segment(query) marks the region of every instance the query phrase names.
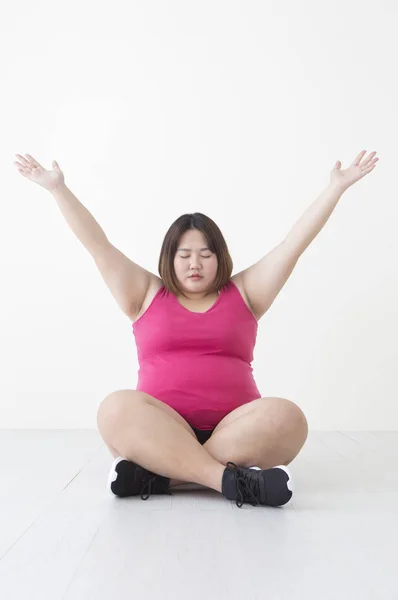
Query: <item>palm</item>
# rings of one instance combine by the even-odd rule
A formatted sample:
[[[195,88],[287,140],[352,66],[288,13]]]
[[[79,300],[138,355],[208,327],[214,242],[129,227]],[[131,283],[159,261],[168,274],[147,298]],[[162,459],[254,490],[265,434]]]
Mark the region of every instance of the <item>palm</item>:
[[[361,179],[367,174],[372,171],[379,159],[375,158],[376,152],[373,152],[363,161],[366,150],[361,152],[347,169],[341,169],[341,162],[338,160],[330,175],[330,180],[332,184],[337,184],[346,189]]]
[[[56,163],[54,170],[45,170],[40,163],[30,155],[26,154],[26,158],[21,155],[17,154],[20,162],[14,162],[21,174],[27,178],[48,190],[53,190],[59,185],[64,182],[64,174]]]

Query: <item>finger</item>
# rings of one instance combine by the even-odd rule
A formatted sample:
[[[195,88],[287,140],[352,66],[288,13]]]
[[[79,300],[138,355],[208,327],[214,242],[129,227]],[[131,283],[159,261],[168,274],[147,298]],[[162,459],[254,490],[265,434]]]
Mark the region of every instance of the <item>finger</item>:
[[[373,166],[367,168],[363,171],[362,172],[362,176],[367,174],[373,170],[375,168],[376,164],[371,165]]]
[[[375,151],[371,153],[370,154],[361,164],[361,166],[366,165],[375,157],[376,153],[376,151]]]
[[[364,170],[370,167],[374,166],[379,159],[380,158],[375,158],[369,163],[364,163],[360,165],[362,169],[363,170]]]
[[[351,166],[356,165],[356,166],[359,165],[360,161],[365,154],[366,154],[366,150],[362,151],[361,151],[351,165]]]
[[[26,175],[30,174],[31,170],[18,163],[13,163],[18,166],[17,167],[17,168],[20,173],[26,176]]]
[[[21,155],[19,154],[14,155],[17,156],[17,157],[21,162],[24,166],[29,166],[29,161]]]
[[[31,156],[32,155],[27,154],[26,155],[33,164],[35,166],[41,168],[43,168],[41,164],[35,159]]]

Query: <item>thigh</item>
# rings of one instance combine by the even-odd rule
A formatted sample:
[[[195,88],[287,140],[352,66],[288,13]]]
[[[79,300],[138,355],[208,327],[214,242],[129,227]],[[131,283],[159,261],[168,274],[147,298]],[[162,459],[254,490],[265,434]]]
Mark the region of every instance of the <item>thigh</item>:
[[[180,414],[167,404],[144,392],[130,389],[126,389],[113,392],[106,397],[104,401],[108,407],[116,408],[115,404],[122,410],[124,406],[128,406],[130,402],[145,402],[157,407],[162,410],[172,418],[178,422],[196,438],[195,432],[189,424]]]
[[[225,427],[230,425],[234,421],[239,418],[246,415],[255,410],[261,401],[266,401],[268,398],[259,398],[244,403],[231,411],[225,415],[217,425],[215,429],[215,433],[217,433]]]
[[[165,412],[171,417],[181,424],[186,429],[195,437],[196,437],[194,430],[186,420],[174,409],[170,406],[164,402],[159,400],[152,396],[143,392],[135,392],[141,394],[142,394],[146,397],[146,401],[153,405],[158,407]]]

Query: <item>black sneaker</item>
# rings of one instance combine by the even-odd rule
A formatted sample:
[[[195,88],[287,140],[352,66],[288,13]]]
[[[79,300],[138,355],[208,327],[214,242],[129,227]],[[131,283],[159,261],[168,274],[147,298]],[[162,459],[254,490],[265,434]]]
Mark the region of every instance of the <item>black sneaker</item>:
[[[109,492],[114,495],[120,497],[125,497],[137,495],[141,495],[142,500],[147,500],[151,494],[163,494],[172,495],[169,489],[170,479],[153,473],[142,467],[122,457],[119,457],[114,460],[109,473],[107,485]]]
[[[230,500],[236,500],[236,504],[240,509],[244,503],[249,503],[255,506],[260,505],[281,506],[289,502],[292,496],[293,490],[292,478],[289,470],[283,464],[269,469],[263,470],[256,468],[246,468],[240,467],[232,462],[228,462],[223,475],[222,484],[222,493],[224,497]]]

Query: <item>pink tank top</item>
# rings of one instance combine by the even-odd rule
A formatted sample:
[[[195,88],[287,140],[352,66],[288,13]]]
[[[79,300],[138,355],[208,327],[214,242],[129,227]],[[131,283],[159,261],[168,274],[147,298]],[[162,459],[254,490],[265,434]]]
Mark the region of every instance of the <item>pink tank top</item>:
[[[137,390],[145,392],[173,407],[193,428],[211,430],[232,410],[261,396],[253,377],[251,364],[257,335],[258,323],[242,297],[236,285],[231,280],[222,288],[214,305],[204,313],[193,312],[182,306],[176,297],[163,286],[159,289],[147,310],[132,326],[136,342],[139,366]]]

